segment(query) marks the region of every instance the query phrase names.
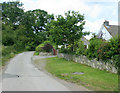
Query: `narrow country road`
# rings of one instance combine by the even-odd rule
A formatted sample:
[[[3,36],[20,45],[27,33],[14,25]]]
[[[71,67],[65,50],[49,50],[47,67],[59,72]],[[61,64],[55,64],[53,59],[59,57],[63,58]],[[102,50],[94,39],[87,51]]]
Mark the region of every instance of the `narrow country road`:
[[[69,89],[62,84],[56,80],[52,78],[43,72],[39,70],[33,65],[32,66],[31,57],[32,57],[34,52],[24,52],[22,53],[21,53],[16,56],[11,60],[6,69],[4,73],[3,72],[2,88],[3,91],[70,91]]]

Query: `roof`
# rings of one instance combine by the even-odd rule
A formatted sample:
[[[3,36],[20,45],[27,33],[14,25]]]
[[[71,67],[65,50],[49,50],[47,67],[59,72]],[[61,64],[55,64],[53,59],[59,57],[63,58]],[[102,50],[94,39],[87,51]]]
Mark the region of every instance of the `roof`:
[[[112,36],[113,37],[117,36],[118,34],[118,25],[109,25],[109,29],[108,27],[104,25],[104,26],[107,30]]]

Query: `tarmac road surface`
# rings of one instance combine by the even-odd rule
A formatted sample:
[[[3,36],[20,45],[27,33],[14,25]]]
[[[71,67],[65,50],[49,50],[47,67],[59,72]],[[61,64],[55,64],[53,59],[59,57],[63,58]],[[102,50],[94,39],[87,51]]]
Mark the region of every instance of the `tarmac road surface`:
[[[34,52],[25,52],[21,53],[17,55],[12,59],[11,59],[9,64],[7,66],[6,70],[4,72],[2,78],[3,76],[2,85],[2,90],[5,91],[70,91],[70,89],[69,89],[61,83],[56,80],[53,78],[49,76],[43,72],[39,70],[33,65],[31,61],[31,57],[32,57]]]

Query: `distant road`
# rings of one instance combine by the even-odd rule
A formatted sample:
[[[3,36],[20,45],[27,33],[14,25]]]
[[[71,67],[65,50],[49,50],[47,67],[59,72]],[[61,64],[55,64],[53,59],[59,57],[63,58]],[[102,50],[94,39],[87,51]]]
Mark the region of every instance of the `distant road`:
[[[43,72],[39,70],[33,65],[32,66],[31,57],[32,57],[34,52],[24,52],[22,53],[21,53],[14,57],[10,62],[7,67],[7,68],[3,74],[2,86],[2,90],[5,91],[71,91],[68,88],[61,83],[49,76]]]

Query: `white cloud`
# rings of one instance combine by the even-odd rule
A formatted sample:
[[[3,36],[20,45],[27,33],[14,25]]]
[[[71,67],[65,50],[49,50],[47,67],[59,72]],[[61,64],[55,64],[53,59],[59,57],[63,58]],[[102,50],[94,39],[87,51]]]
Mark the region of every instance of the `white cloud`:
[[[86,2],[118,2],[120,0],[83,0]]]
[[[90,16],[94,18],[98,17],[102,9],[100,5],[94,5],[96,6],[92,6],[89,12]]]
[[[86,20],[85,29],[91,32],[96,33],[98,32],[100,28],[104,21],[104,19],[100,19],[95,21],[94,22]]]
[[[81,11],[79,12],[83,14],[84,13],[86,14],[84,15],[88,15],[92,17],[93,17],[93,18],[98,16],[101,10],[101,7],[97,5],[93,6],[89,6],[83,2],[81,1],[83,0],[73,0],[75,1],[71,0],[36,0],[38,1],[32,0],[27,1],[29,0],[21,0],[24,4],[25,10],[41,9],[47,11],[52,14],[53,12],[55,15],[62,14],[63,16],[64,12],[65,12],[69,10]]]
[[[86,20],[85,28],[84,31],[88,31],[92,33],[96,33],[97,34],[101,27],[104,21],[104,19],[100,19],[95,21],[94,22]],[[88,37],[88,35],[86,36],[84,37],[89,40],[92,36],[92,35],[91,33]]]

